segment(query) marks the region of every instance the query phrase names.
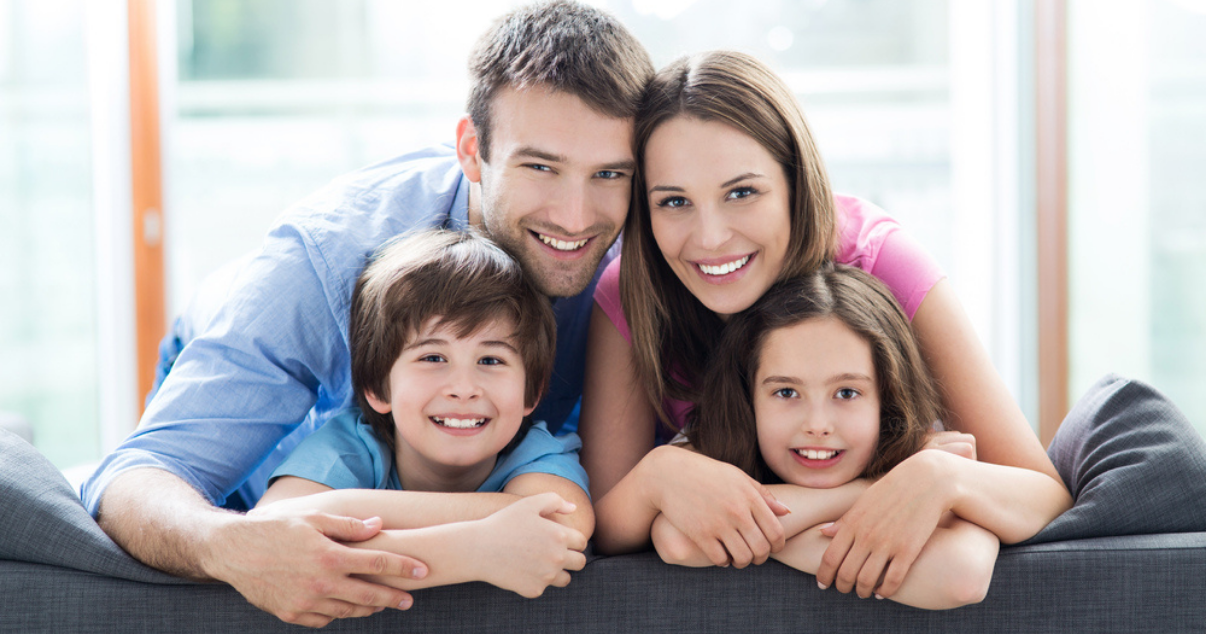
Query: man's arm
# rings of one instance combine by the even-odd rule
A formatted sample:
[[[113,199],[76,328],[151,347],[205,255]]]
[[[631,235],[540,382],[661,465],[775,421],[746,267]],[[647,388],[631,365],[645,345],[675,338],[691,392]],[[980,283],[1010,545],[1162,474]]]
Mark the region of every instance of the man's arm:
[[[384,551],[360,550],[339,544],[336,540],[354,542],[372,538],[380,529],[380,520],[365,521],[321,513],[290,513],[246,516],[216,508],[179,477],[158,469],[138,469],[121,474],[108,486],[101,500],[98,521],[103,529],[132,556],[149,565],[177,575],[200,580],[221,580],[230,584],[253,604],[287,622],[319,628],[335,618],[366,616],[387,607],[405,609],[414,602],[407,592],[354,578],[350,575],[380,575],[397,578],[422,578],[427,567],[412,558]]]

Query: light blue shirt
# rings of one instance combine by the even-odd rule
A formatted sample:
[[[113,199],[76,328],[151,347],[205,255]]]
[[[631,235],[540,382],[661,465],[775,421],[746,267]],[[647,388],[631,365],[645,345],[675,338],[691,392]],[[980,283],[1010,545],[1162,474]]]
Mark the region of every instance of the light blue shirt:
[[[219,506],[236,490],[244,504],[253,505],[264,492],[268,477],[300,441],[335,413],[354,404],[351,381],[348,327],[353,286],[368,257],[385,242],[408,230],[438,226],[460,231],[468,227],[468,181],[463,175],[452,146],[438,146],[389,160],[342,177],[285,212],[270,231],[261,248],[229,275],[224,292],[210,294],[221,301],[219,307],[199,307],[183,316],[190,336],[145,413],[139,428],[110,455],[80,490],[86,508],[95,516],[103,491],[117,475],[135,468],[156,467],[178,475]],[[548,392],[533,415],[555,434],[574,409],[581,393],[586,342],[594,288],[604,267],[618,253],[618,243],[606,256],[590,285],[578,296],[556,300],[557,354]]]
[[[305,439],[273,473],[271,477],[296,476],[337,489],[377,489],[402,490],[393,455],[368,424],[364,423],[359,408],[350,408],[334,416],[323,426]],[[542,421],[531,427],[525,436],[512,451],[500,454],[490,474],[476,491],[483,492],[501,492],[513,478],[526,473],[545,473],[565,478],[575,483],[589,495],[587,475],[577,459],[581,443],[576,433],[553,436]]]

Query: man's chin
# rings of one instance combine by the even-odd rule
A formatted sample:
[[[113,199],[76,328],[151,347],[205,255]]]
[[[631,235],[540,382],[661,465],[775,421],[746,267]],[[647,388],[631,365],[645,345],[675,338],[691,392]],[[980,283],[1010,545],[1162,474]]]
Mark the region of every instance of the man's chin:
[[[555,298],[576,296],[583,292],[594,278],[600,258],[589,258],[589,261],[572,263],[541,261],[535,266],[525,265],[525,272],[536,288],[544,295]]]

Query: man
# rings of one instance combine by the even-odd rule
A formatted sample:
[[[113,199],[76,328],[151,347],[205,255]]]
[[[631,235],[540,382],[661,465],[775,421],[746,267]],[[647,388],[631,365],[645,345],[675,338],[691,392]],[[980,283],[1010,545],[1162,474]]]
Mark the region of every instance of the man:
[[[401,591],[350,576],[367,574],[422,577],[426,571],[421,561],[391,553],[352,549],[336,542],[368,540],[380,529],[380,522],[314,513],[238,514],[216,507],[248,508],[264,490],[264,477],[290,448],[330,414],[352,403],[347,332],[352,286],[367,257],[388,239],[415,227],[479,228],[515,255],[541,290],[553,299],[558,322],[558,352],[549,394],[533,416],[555,429],[570,413],[581,391],[582,364],[593,286],[626,217],[635,162],[631,150],[632,122],[640,92],[653,71],[647,52],[617,20],[590,7],[561,1],[522,8],[502,18],[478,43],[469,62],[473,82],[466,116],[457,125],[455,148],[434,148],[406,155],[342,178],[298,205],[276,225],[255,257],[240,265],[220,307],[198,325],[147,410],[139,430],[104,462],[82,491],[86,505],[109,535],[140,561],[178,575],[229,582],[253,604],[289,622],[321,627],[334,618],[368,615],[387,607],[409,608],[412,597]],[[459,519],[483,518],[498,507],[468,495],[463,508],[448,510]]]

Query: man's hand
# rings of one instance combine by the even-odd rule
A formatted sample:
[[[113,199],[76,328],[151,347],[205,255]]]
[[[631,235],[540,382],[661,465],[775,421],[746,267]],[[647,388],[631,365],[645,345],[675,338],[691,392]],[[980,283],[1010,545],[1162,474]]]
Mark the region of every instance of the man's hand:
[[[463,546],[477,550],[473,558],[481,564],[480,577],[487,582],[529,598],[539,597],[548,586],[564,587],[570,583],[570,571],[580,570],[587,564],[583,552],[588,542],[581,532],[563,525],[550,518],[556,514],[571,514],[576,507],[555,493],[549,492],[523,498],[477,522],[481,526],[481,538]]]
[[[364,520],[269,506],[243,516],[233,515],[212,532],[201,566],[211,577],[229,583],[251,603],[286,622],[312,627],[323,627],[334,619],[367,616],[385,608],[408,609],[413,603],[412,597],[403,591],[357,579],[351,575],[374,575],[421,578],[426,574],[426,566],[412,558],[387,552],[354,549],[339,543],[365,541],[381,530],[380,518]]]
[[[785,543],[785,532],[777,517],[791,512],[762,485],[736,467],[707,457],[688,449],[667,446],[656,449],[647,457],[655,461],[650,482],[662,493],[654,498],[659,511],[676,528],[694,542],[713,565],[743,568],[752,563],[763,564],[771,553],[781,550]]]

